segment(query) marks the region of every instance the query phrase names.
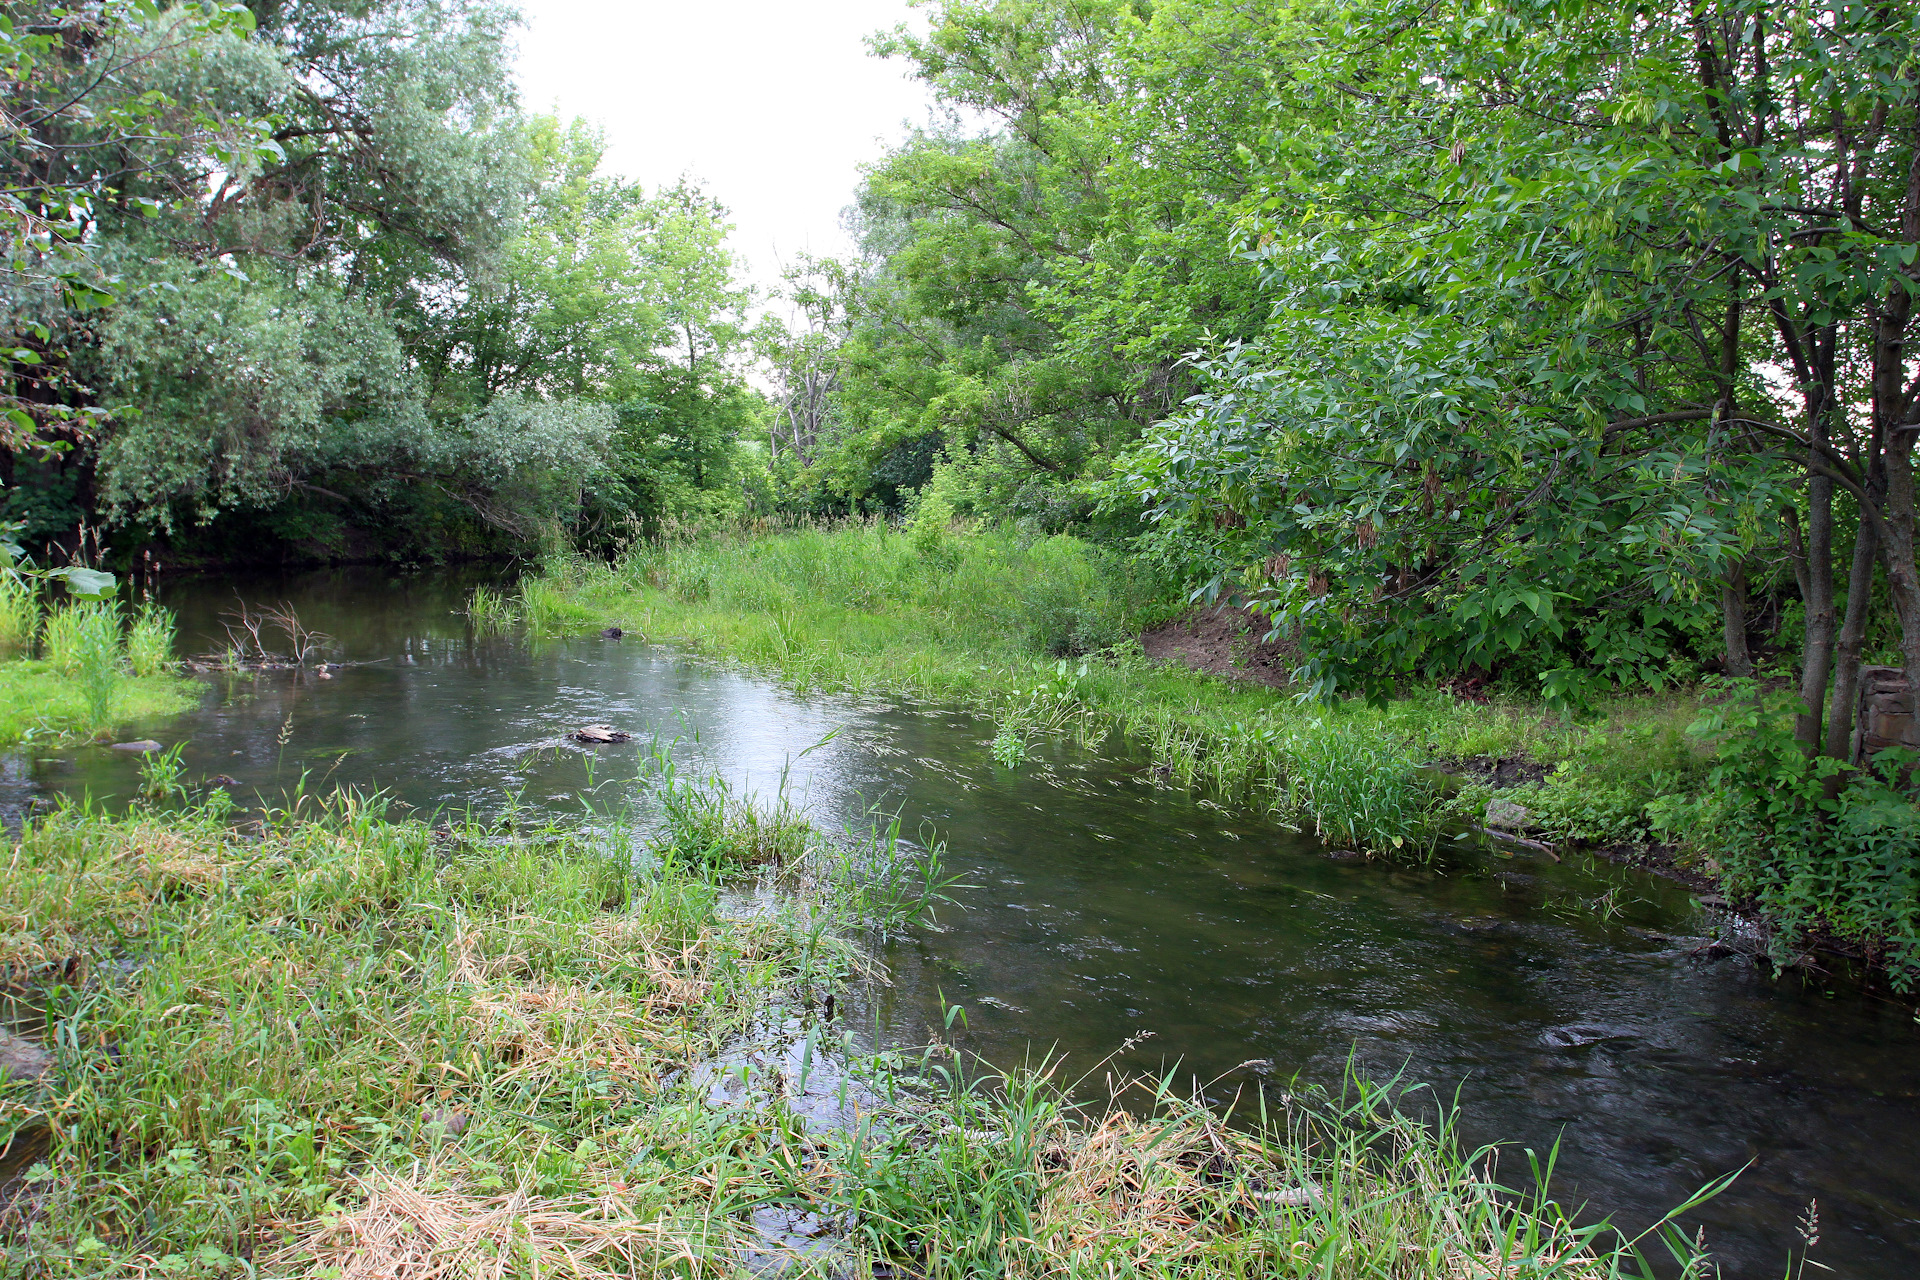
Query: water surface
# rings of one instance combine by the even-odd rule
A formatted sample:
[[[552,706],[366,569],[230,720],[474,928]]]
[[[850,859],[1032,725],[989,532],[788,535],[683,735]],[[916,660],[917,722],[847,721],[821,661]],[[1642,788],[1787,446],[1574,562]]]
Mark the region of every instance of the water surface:
[[[1303,1078],[1334,1084],[1353,1054],[1362,1069],[1460,1091],[1468,1138],[1560,1147],[1561,1193],[1642,1222],[1718,1174],[1748,1165],[1737,1187],[1696,1215],[1729,1276],[1778,1277],[1798,1240],[1793,1222],[1818,1198],[1823,1241],[1813,1256],[1840,1276],[1890,1280],[1920,1275],[1920,1032],[1912,1010],[1836,981],[1772,979],[1745,960],[1694,957],[1711,921],[1681,886],[1618,868],[1465,854],[1443,872],[1331,858],[1308,837],[1162,786],[1142,758],[1059,745],[1017,772],[994,765],[987,726],[944,707],[794,694],[766,681],[630,638],[540,643],[473,635],[460,612],[471,576],[350,571],[170,587],[190,649],[221,648],[220,613],[236,601],[290,601],[347,665],[322,681],[311,671],[211,677],[201,710],[139,730],[185,747],[191,774],[232,776],[244,797],[344,785],[380,788],[421,813],[520,804],[577,813],[590,789],[603,806],[635,772],[642,745],[579,748],[565,734],[587,722],[682,738],[681,764],[771,789],[784,768],[821,820],[846,820],[882,798],[948,841],[948,865],[969,883],[956,906],[888,951],[894,980],[857,1013],[889,1044],[922,1043],[950,1002],[966,1008],[966,1044],[996,1062],[1053,1049],[1084,1068],[1143,1031],[1125,1066],[1179,1065],[1221,1099]],[[0,800],[18,805],[47,790],[127,795],[136,763],[107,749],[22,752],[0,769]],[[840,737],[801,759],[801,753],[839,726]]]

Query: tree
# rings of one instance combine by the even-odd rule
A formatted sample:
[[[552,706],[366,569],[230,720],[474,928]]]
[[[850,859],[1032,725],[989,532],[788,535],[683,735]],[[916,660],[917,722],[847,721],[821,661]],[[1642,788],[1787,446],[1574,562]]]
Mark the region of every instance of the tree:
[[[74,9],[45,4],[20,5],[0,16],[0,85],[9,108],[0,115],[0,152],[5,158],[0,213],[5,222],[4,301],[8,340],[0,368],[0,452],[60,453],[90,438],[102,414],[71,375],[64,347],[69,331],[114,298],[118,280],[98,250],[102,217],[179,211],[135,190],[148,185],[171,153],[194,148],[228,166],[277,153],[262,116],[228,113],[144,82],[161,63],[206,56],[215,47],[244,37],[254,24],[244,5],[183,4],[164,13],[130,0],[108,0]]]
[[[1213,557],[1215,588],[1248,590],[1283,623],[1309,629],[1320,690],[1375,688],[1402,671],[1450,672],[1544,645],[1547,691],[1569,693],[1583,668],[1651,679],[1661,651],[1737,611],[1747,560],[1785,534],[1806,608],[1800,736],[1804,748],[1843,752],[1875,558],[1887,569],[1911,676],[1920,680],[1920,614],[1910,615],[1914,363],[1900,350],[1916,285],[1914,14],[1886,6],[1763,6],[1742,0],[1668,12],[1603,10],[1559,0],[1370,8],[1282,86],[1264,156],[1266,213],[1246,228],[1277,309],[1268,334],[1208,362],[1209,389],[1139,454],[1136,484],[1164,523]],[[1862,519],[1844,626],[1834,627],[1836,492]]]

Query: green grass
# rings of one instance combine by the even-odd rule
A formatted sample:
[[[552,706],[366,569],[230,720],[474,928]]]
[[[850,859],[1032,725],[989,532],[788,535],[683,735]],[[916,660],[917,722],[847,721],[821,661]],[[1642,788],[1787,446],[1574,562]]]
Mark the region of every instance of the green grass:
[[[0,655],[31,654],[38,637],[41,610],[39,593],[32,584],[12,575],[0,574]]]
[[[174,617],[169,610],[150,605],[141,608],[126,628],[117,601],[69,603],[47,615],[43,639],[44,658],[0,662],[0,746],[30,739],[88,738],[125,724],[161,718],[190,709],[198,700],[199,690],[193,681],[173,674]]]
[[[1604,1227],[1575,1227],[1543,1193],[1513,1196],[1494,1185],[1486,1157],[1401,1114],[1394,1092],[1356,1081],[1342,1097],[1299,1092],[1282,1112],[1227,1126],[1220,1115],[1151,1081],[1119,1081],[1120,1097],[1086,1109],[1070,1103],[1058,1062],[984,1075],[940,1047],[856,1060],[816,1010],[862,972],[874,864],[900,852],[877,827],[835,846],[780,803],[761,809],[708,783],[677,778],[659,756],[660,823],[647,834],[616,817],[589,829],[389,821],[378,803],[346,796],[235,831],[223,792],[206,808],[114,816],[70,808],[26,827],[0,884],[0,976],[50,1031],[57,1085],[0,1084],[0,1137],[46,1143],[0,1221],[0,1272],[33,1276],[423,1274],[578,1277],[740,1275],[756,1209],[812,1213],[852,1275],[884,1260],[908,1275],[945,1276],[1456,1276],[1585,1278],[1639,1271]],[[853,1101],[838,1127],[806,1129],[791,1105],[812,1070],[838,1073]],[[754,1072],[737,1045],[780,1025],[800,1055],[794,1072]]]
[[[134,674],[142,677],[162,674],[172,669],[174,662],[173,649],[177,623],[172,611],[148,602],[136,613],[126,638],[126,646],[128,662]]]
[[[100,718],[80,677],[61,674],[44,660],[0,661],[0,746],[27,740],[87,738],[102,730],[157,719],[189,710],[198,702],[201,689],[192,679],[172,675],[128,676],[112,681],[110,706],[105,719]]]
[[[557,633],[612,625],[766,670],[797,689],[890,692],[961,704],[995,720],[995,757],[1016,766],[1033,740],[1064,732],[1094,739],[1116,729],[1144,747],[1175,780],[1295,815],[1335,843],[1376,851],[1398,850],[1433,828],[1440,799],[1416,769],[1428,761],[1479,756],[1522,756],[1547,763],[1606,754],[1624,727],[1691,717],[1694,699],[1678,694],[1617,697],[1592,722],[1575,724],[1534,704],[1467,702],[1436,688],[1414,689],[1383,707],[1303,705],[1288,693],[1147,660],[1136,641],[1141,630],[1180,611],[1179,593],[1086,541],[1063,536],[1029,541],[1004,528],[945,534],[937,543],[873,523],[752,536],[726,535],[635,548],[612,566],[560,560],[521,585],[516,618],[537,632]],[[489,618],[507,616],[489,599]],[[1618,752],[1630,768],[1637,753]]]

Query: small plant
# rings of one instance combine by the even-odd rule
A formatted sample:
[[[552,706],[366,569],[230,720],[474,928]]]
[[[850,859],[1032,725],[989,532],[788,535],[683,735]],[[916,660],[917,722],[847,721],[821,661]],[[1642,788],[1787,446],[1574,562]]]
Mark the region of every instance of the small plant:
[[[141,677],[163,674],[172,669],[176,620],[172,611],[148,601],[140,607],[128,635],[127,644],[128,658],[134,675]]]
[[[188,799],[188,789],[184,781],[185,767],[181,757],[185,744],[180,743],[164,751],[150,753],[142,760],[139,770],[141,784],[140,795],[149,802],[184,801]]]
[[[991,752],[996,762],[1007,768],[1016,768],[1027,758],[1027,743],[1017,720],[1010,717],[999,723],[991,745]]]
[[[475,629],[483,633],[496,633],[510,629],[519,621],[520,611],[515,601],[504,591],[483,585],[474,589],[469,598],[465,614]]]

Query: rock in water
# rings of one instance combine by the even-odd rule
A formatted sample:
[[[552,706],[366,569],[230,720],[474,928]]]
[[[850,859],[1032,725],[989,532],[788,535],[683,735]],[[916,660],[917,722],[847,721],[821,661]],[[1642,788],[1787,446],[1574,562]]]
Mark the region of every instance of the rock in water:
[[[38,1080],[51,1072],[53,1062],[52,1055],[28,1041],[0,1030],[0,1081]]]
[[[589,725],[578,730],[571,735],[577,741],[594,744],[629,742],[632,735],[624,731],[617,730],[605,725]]]
[[[151,739],[143,739],[113,745],[114,750],[142,753],[158,752],[164,749],[163,744]]]
[[[600,634],[603,638],[620,639],[624,634],[623,628],[616,626],[610,626],[602,630]]]
[[[1490,828],[1512,831],[1525,831],[1533,825],[1532,815],[1528,809],[1510,801],[1495,799],[1488,801],[1483,824]]]

